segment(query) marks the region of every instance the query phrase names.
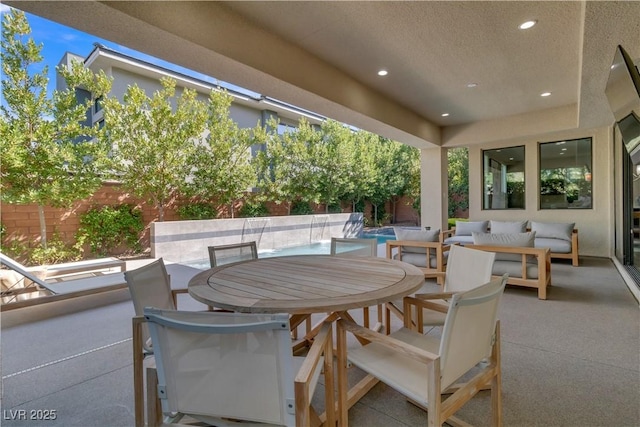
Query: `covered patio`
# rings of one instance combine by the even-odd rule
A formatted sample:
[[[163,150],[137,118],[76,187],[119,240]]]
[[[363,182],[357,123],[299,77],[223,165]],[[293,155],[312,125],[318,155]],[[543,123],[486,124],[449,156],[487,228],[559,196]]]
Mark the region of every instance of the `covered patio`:
[[[635,300],[611,260],[585,256],[579,269],[561,261],[552,264],[553,284],[547,301],[538,300],[533,290],[508,287],[501,303],[504,426],[636,426],[640,421],[640,377],[638,349],[640,345],[640,314]],[[131,318],[134,313],[127,289],[2,313],[3,426],[18,426],[35,426],[133,426],[133,404]],[[414,426],[426,423],[426,414],[408,402],[399,394],[382,384],[378,384],[349,411],[350,423],[356,426]],[[489,425],[488,392],[482,392],[458,413],[459,418],[478,426]],[[178,304],[181,309],[199,309],[205,307],[183,294]],[[30,417],[33,411],[55,411],[55,420],[36,420]],[[173,287],[185,286],[191,273],[172,274]],[[435,282],[426,281],[424,291],[437,289]],[[350,374],[354,382],[362,373],[352,367]],[[129,261],[128,270],[136,267],[145,261]],[[354,310],[352,314],[357,318],[362,310]],[[323,396],[320,389],[315,396]]]
[[[624,208],[621,184],[624,147],[616,134],[603,91],[615,46],[622,43],[636,59],[640,53],[637,2],[435,2],[432,10],[423,2],[372,2],[362,10],[366,2],[68,2],[10,1],[5,3],[260,92],[421,149],[422,168],[421,225],[445,229],[447,217],[446,149],[463,146],[469,148],[470,218],[574,222],[581,232],[580,268],[561,261],[552,263],[552,284],[547,301],[540,301],[532,290],[508,287],[501,303],[504,426],[640,426],[640,311],[631,290],[638,287],[621,266]],[[2,423],[7,426],[133,426],[131,317],[135,314],[126,289],[108,293],[2,313]],[[594,208],[583,210],[542,210],[539,204],[539,143],[592,137]],[[526,209],[493,211],[483,208],[483,150],[525,147]],[[350,423],[357,426],[413,426],[426,423],[426,414],[381,383],[349,411]],[[483,393],[459,412],[459,418],[478,426],[489,425],[488,398]],[[534,14],[542,30],[531,44],[515,25]],[[184,295],[178,306],[189,310],[203,307]],[[376,71],[383,66],[391,70],[386,80],[377,79]],[[175,287],[185,286],[188,278],[171,275]],[[551,98],[539,98],[543,88],[554,92]],[[30,416],[53,415],[56,419],[36,420]],[[435,282],[426,281],[425,290],[436,288]],[[474,81],[480,83],[473,93],[468,90]],[[356,378],[361,374],[354,368],[349,373]]]

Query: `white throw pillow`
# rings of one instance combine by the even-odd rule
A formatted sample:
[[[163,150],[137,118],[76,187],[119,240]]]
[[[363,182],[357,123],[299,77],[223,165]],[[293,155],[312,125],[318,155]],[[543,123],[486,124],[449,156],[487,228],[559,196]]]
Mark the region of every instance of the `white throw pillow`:
[[[531,221],[531,231],[535,231],[537,237],[542,238],[552,238],[565,240],[570,241],[572,240],[572,234],[575,224],[576,223],[559,223],[539,222],[535,222]]]
[[[488,230],[489,221],[474,221],[470,222],[462,221],[456,221],[455,232],[455,236],[471,236],[473,232],[486,233]]]
[[[493,219],[490,223],[490,230],[492,234],[501,234],[522,233],[526,232],[527,220],[523,221],[493,221]]]

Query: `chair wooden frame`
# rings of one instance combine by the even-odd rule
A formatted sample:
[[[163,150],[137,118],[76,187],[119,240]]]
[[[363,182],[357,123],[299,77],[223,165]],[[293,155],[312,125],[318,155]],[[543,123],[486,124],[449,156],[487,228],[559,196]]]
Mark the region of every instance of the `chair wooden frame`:
[[[334,357],[332,324],[326,321],[321,327],[294,378],[295,408],[295,426],[308,426],[335,425],[337,403],[335,398],[334,365],[333,361]],[[152,427],[163,425],[161,404],[157,392],[158,378],[156,368],[147,368],[147,426]],[[319,415],[311,405],[311,390],[313,378],[317,376],[320,365],[325,379],[325,412]],[[141,345],[142,335],[142,325],[147,321],[144,316],[137,316],[132,319],[133,331],[133,345],[134,349]],[[138,424],[138,411],[142,417],[145,409],[136,407],[136,427],[145,425],[142,418],[142,424]],[[135,378],[142,378],[141,374]],[[137,355],[134,351],[134,360]],[[141,362],[136,366],[142,366]]]
[[[145,302],[135,301],[136,293],[134,281],[137,273],[158,267],[162,270],[162,274],[165,278],[165,283],[160,285],[165,286],[170,294],[168,308],[175,310],[177,306],[177,302],[178,294],[183,294],[188,292],[188,288],[176,289],[171,289],[170,280],[170,276],[166,271],[162,258],[159,259],[134,270],[125,271],[124,275],[130,290],[132,299],[134,299],[134,307],[136,314],[134,318],[132,335],[133,339],[133,370],[134,392],[134,415],[136,427],[144,427],[145,423],[144,418],[144,377],[143,362],[146,357],[153,354],[151,349],[147,347],[146,343],[147,339],[141,325],[138,327],[139,320],[142,316]]]
[[[236,250],[242,251],[246,249],[250,251],[251,257],[246,259],[257,259],[258,257],[257,246],[255,241],[248,242],[244,242],[235,244],[222,245],[214,246],[208,246],[208,251],[211,268],[221,265],[216,255],[217,252],[233,251]]]
[[[437,242],[413,241],[405,240],[388,240],[386,243],[386,257],[393,260],[393,250],[397,249],[397,260],[402,261],[403,254],[406,254],[406,248],[410,247],[415,248],[425,248],[425,265],[428,267],[419,267],[424,273],[426,278],[436,278],[437,283],[441,286],[444,282],[446,265],[446,260],[444,254],[449,250],[451,245]],[[434,256],[436,260],[436,267],[431,267],[431,259]]]
[[[413,241],[404,240],[396,241],[388,240],[386,243],[386,257],[389,259],[394,259],[393,250],[397,250],[397,260],[402,261],[403,253],[407,247],[417,247],[425,249],[425,265],[428,267],[418,267],[424,272],[425,278],[436,278],[436,282],[443,287],[445,282],[447,263],[445,259],[445,252],[449,251],[452,245],[439,242]],[[390,333],[391,313],[401,319],[404,319],[404,314],[400,307],[392,301],[385,303],[385,322],[387,335]],[[436,260],[436,268],[431,267],[431,258],[435,256]]]
[[[521,271],[520,277],[510,274],[506,284],[517,286],[528,287],[537,289],[538,299],[547,300],[547,289],[551,284],[551,253],[549,248],[516,247],[487,245],[467,245],[464,247],[496,253],[520,255],[520,261],[499,261],[502,263],[511,262],[520,264]],[[536,266],[537,278],[528,277],[527,268],[528,262],[533,257]],[[502,271],[495,271],[494,277],[499,277]]]
[[[464,383],[453,383],[456,379],[464,376],[471,369],[455,366],[452,371],[448,344],[454,336],[458,304],[464,304],[465,294],[454,294],[444,331],[435,352],[425,349],[434,347],[433,340],[439,341],[432,337],[427,337],[414,330],[410,317],[405,316],[405,329],[389,336],[377,333],[347,320],[342,319],[337,322],[338,401],[339,426],[348,426],[348,408],[356,402],[348,397],[347,362],[371,372],[381,372],[381,365],[366,368],[367,361],[376,360],[377,349],[383,347],[399,354],[400,360],[392,361],[385,356],[384,374],[378,379],[397,384],[399,377],[392,372],[404,360],[413,360],[424,367],[422,372],[426,372],[426,393],[421,401],[412,398],[410,390],[398,389],[414,404],[428,411],[428,426],[439,426],[446,422],[456,425],[469,425],[453,416],[461,407],[481,390],[489,386],[491,393],[491,409],[494,427],[502,424],[500,338],[500,323],[496,320],[497,302],[505,287],[506,277],[504,276],[481,287],[468,291],[467,295],[474,294],[475,300],[467,298],[471,304],[488,302],[494,305],[483,320],[487,321],[492,319],[492,335],[472,357],[475,365],[473,377]],[[347,341],[347,332],[367,342],[362,349],[370,355],[360,359],[365,365],[348,358]],[[403,306],[406,313],[410,313],[413,305],[425,309],[424,301],[411,297],[405,297]],[[484,360],[482,356],[485,344],[490,346],[490,356]],[[366,382],[370,383],[371,374],[354,387],[357,388]],[[374,342],[378,346],[371,352],[365,349]],[[463,340],[457,337],[457,346]],[[490,324],[484,323],[485,329]],[[425,343],[432,341],[429,346]]]

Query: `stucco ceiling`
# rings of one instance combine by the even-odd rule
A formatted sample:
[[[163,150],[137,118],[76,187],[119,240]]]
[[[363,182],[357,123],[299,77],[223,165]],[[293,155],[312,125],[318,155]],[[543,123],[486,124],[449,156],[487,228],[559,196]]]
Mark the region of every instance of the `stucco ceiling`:
[[[420,147],[469,144],[577,128],[587,129],[609,125],[614,121],[603,92],[616,45],[621,44],[635,60],[640,58],[640,2],[518,1],[304,2],[124,2],[6,1],[12,6],[124,45],[312,111]],[[534,19],[538,24],[526,31],[517,29],[520,23]],[[380,68],[390,72],[383,78],[376,74]],[[541,97],[541,92],[551,92],[551,96]]]

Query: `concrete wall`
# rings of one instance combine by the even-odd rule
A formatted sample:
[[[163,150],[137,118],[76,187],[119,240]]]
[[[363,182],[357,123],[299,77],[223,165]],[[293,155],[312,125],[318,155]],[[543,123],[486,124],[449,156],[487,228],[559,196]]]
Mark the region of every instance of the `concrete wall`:
[[[358,237],[363,229],[363,217],[361,213],[342,213],[340,214],[326,214],[274,217],[246,218],[188,221],[156,222],[151,224],[151,256],[177,262],[199,260],[208,258],[208,246],[238,243],[255,240],[259,250],[297,246],[329,240],[333,237]]]

